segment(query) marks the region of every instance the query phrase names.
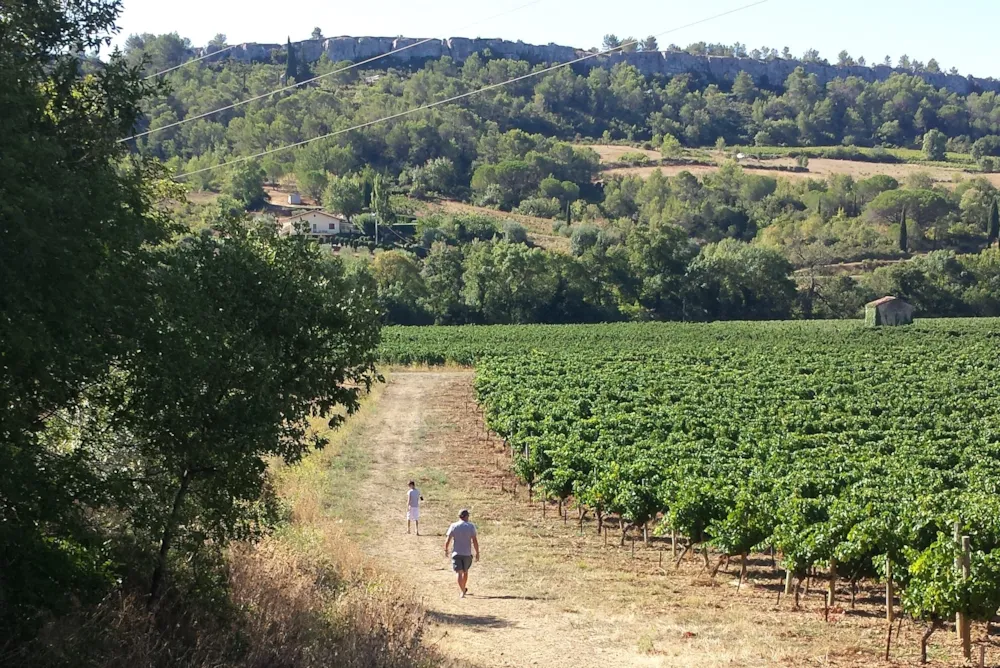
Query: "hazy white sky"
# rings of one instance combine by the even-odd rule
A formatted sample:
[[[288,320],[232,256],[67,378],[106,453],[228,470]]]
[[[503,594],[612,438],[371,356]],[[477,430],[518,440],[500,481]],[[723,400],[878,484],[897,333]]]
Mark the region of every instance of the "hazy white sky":
[[[741,6],[754,0],[705,0],[698,2],[671,0],[544,0],[497,18],[489,18],[521,6],[533,0],[382,0],[369,2],[318,0],[169,0],[124,0],[124,12],[119,20],[123,37],[132,32],[176,32],[202,46],[217,33],[226,34],[230,42],[280,42],[307,38],[314,27],[320,27],[325,35],[439,37],[497,37],[534,43],[555,43],[586,48],[599,45],[605,32],[623,37],[656,34]],[[934,56],[945,69],[955,66],[964,74],[1000,77],[1000,0],[843,0],[831,1],[769,0],[763,5],[660,37],[661,45],[702,41],[746,44],[750,49],[761,46],[788,47],[798,56],[808,48],[817,48],[823,56],[834,61],[840,49],[875,62],[905,54],[925,62]]]

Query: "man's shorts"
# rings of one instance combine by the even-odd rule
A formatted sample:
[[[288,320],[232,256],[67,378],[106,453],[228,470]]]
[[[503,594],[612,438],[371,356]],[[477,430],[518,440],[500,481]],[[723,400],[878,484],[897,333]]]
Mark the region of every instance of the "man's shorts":
[[[407,513],[407,521],[419,521],[419,507],[409,507]]]
[[[462,571],[470,571],[473,561],[473,557],[470,555],[461,555],[453,554],[452,559],[453,569],[456,573]]]

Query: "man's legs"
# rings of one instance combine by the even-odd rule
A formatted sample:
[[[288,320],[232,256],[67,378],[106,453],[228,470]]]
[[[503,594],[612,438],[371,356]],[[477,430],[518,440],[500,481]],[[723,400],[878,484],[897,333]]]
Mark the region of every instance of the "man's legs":
[[[410,534],[411,522],[408,518],[407,523],[407,534]]]
[[[462,593],[462,597],[466,596],[465,595],[468,576],[468,571],[458,571],[458,585]]]
[[[415,526],[415,532],[418,537],[419,535],[419,520],[417,520],[414,522]]]

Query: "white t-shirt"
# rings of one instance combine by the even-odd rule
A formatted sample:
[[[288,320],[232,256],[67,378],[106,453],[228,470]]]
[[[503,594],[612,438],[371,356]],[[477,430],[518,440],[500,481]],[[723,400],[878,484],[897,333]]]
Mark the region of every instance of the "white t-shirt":
[[[408,491],[408,507],[415,508],[419,507],[420,495],[419,491],[415,488]]]

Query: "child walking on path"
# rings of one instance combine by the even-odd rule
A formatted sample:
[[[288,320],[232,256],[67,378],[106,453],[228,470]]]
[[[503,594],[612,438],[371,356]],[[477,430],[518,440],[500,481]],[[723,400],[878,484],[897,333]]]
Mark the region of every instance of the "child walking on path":
[[[415,482],[411,480],[408,485],[409,489],[407,495],[407,533],[410,534],[410,525],[412,521],[415,525],[416,531],[416,535],[419,536],[419,513],[420,515],[419,505],[423,498],[415,487]]]

